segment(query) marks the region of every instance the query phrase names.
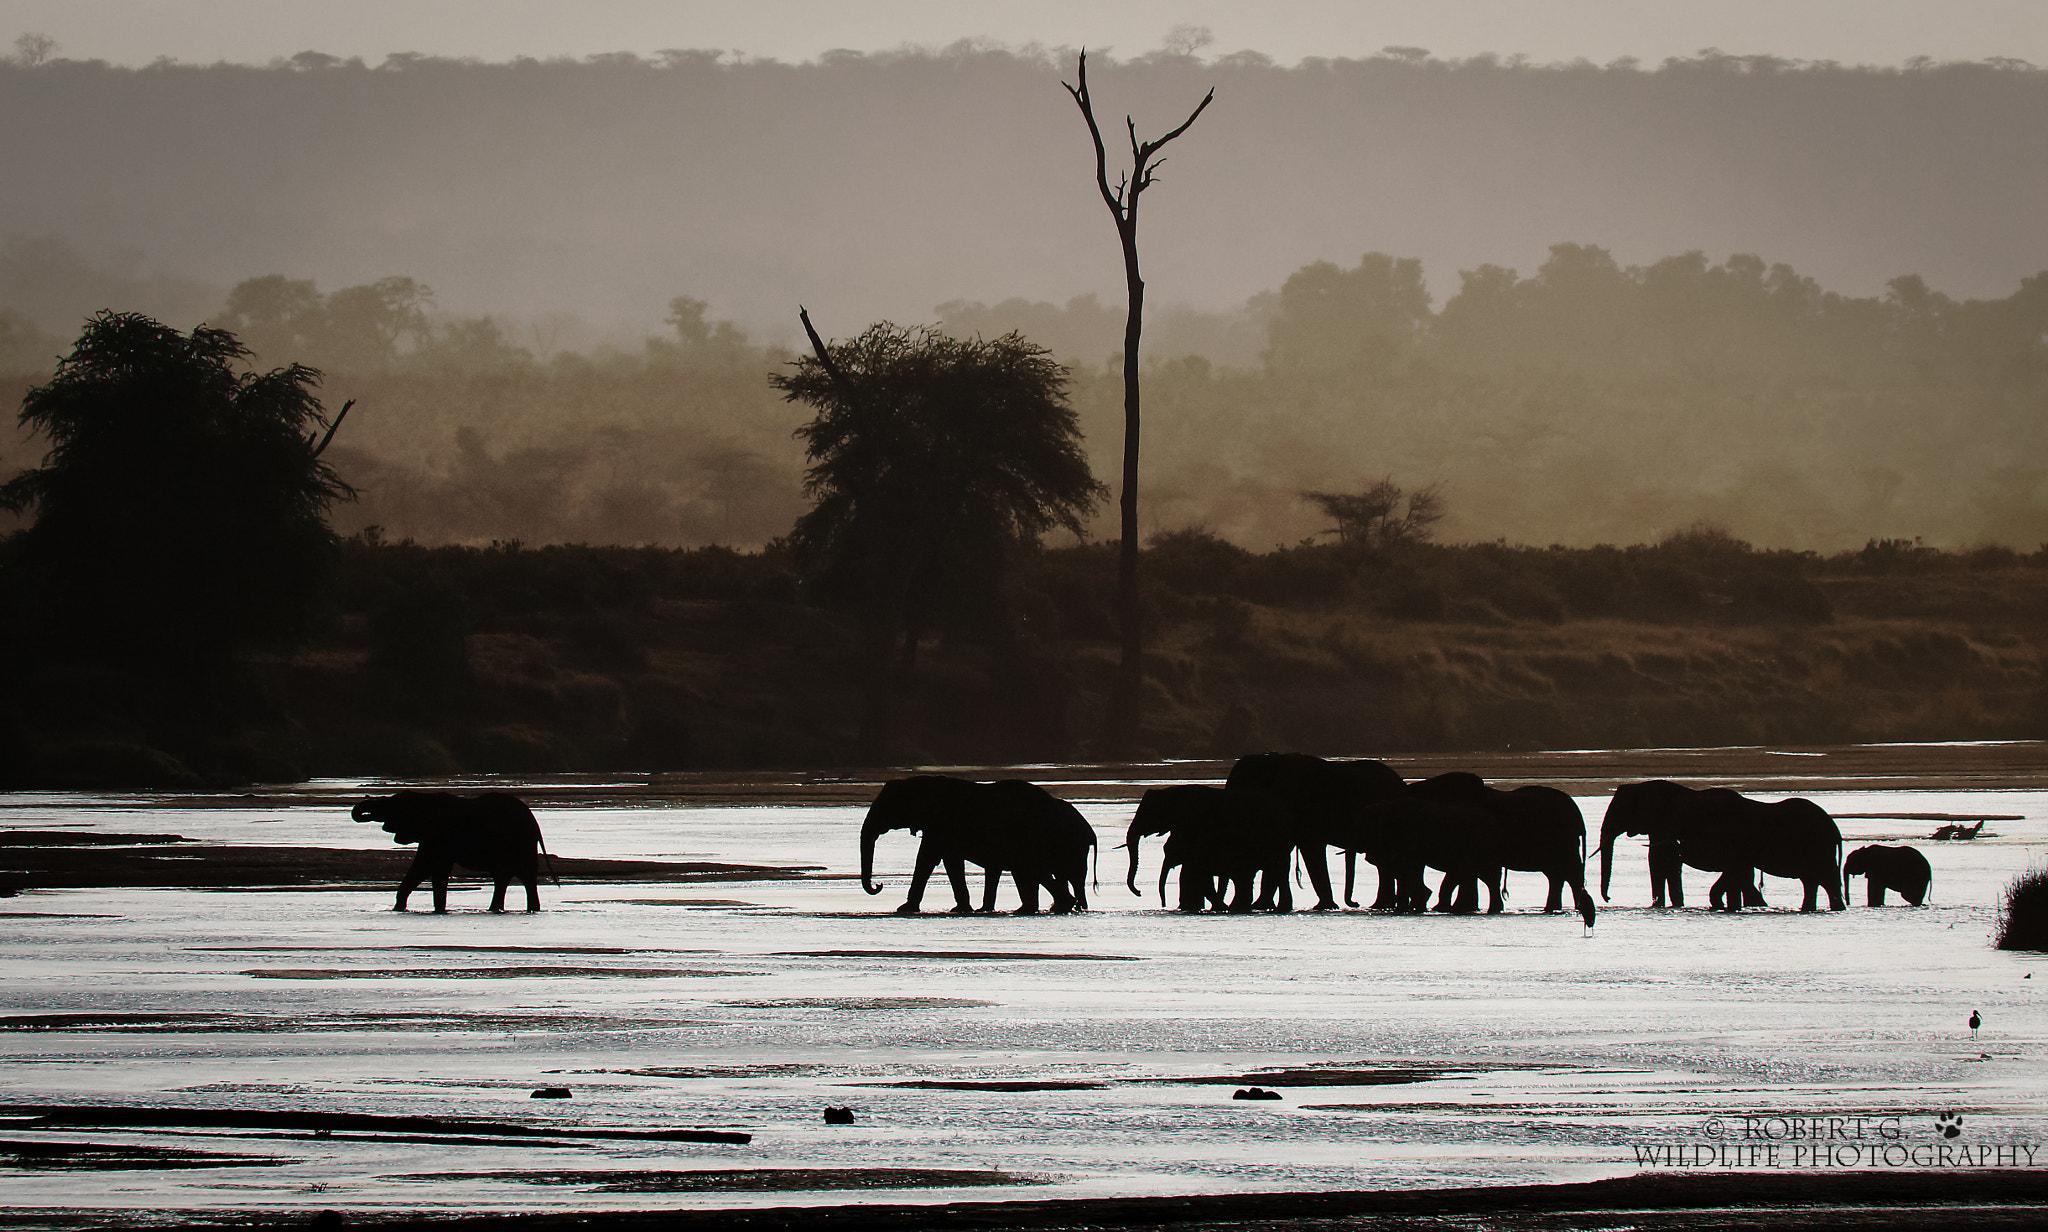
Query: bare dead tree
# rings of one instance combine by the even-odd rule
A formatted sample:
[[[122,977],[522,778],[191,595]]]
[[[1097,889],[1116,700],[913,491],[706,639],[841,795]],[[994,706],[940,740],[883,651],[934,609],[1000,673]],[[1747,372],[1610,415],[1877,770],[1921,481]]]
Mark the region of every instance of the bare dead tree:
[[[1144,295],[1137,244],[1138,203],[1141,193],[1155,182],[1159,151],[1190,128],[1215,95],[1212,88],[1183,123],[1155,140],[1140,141],[1131,118],[1126,119],[1133,166],[1113,187],[1108,179],[1106,147],[1094,111],[1088,86],[1085,51],[1078,57],[1077,84],[1064,84],[1085,118],[1094,145],[1097,186],[1118,230],[1126,275],[1128,308],[1123,355],[1125,431],[1120,491],[1121,534],[1116,605],[1121,645],[1119,669],[1106,723],[1104,752],[1112,756],[1126,756],[1136,747],[1142,691],[1142,641],[1139,616],[1137,573],[1139,540],[1137,511],[1140,440],[1140,394],[1139,357]]]

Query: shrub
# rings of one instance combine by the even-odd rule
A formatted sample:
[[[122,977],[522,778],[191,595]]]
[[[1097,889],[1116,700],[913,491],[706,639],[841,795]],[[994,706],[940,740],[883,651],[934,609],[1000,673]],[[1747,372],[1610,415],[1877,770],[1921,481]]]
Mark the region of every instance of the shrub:
[[[2036,868],[2021,875],[2006,888],[2001,905],[1995,943],[1998,949],[2048,952],[2048,869]]]

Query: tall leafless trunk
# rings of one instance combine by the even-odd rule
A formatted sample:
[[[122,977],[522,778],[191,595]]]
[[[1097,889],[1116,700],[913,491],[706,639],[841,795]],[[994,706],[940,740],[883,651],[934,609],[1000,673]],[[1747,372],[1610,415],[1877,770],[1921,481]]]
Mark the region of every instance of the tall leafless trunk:
[[[1212,89],[1182,124],[1154,141],[1139,141],[1132,118],[1126,120],[1132,154],[1132,167],[1113,188],[1108,179],[1106,148],[1093,109],[1086,76],[1085,51],[1079,57],[1076,85],[1065,85],[1085,117],[1095,148],[1097,186],[1118,230],[1126,274],[1128,305],[1123,357],[1125,431],[1120,494],[1121,531],[1116,606],[1121,645],[1119,669],[1105,725],[1104,755],[1125,757],[1135,750],[1141,715],[1142,649],[1137,579],[1138,549],[1138,490],[1140,431],[1140,376],[1139,359],[1144,291],[1137,246],[1137,211],[1140,194],[1155,181],[1156,157],[1163,147],[1186,131],[1215,97]]]
[[[868,765],[886,765],[895,717],[899,680],[909,676],[908,656],[899,664],[898,655],[905,624],[907,582],[893,562],[879,559],[872,544],[861,560],[861,597],[860,620],[863,662],[861,711],[856,738],[856,755]],[[859,402],[862,394],[834,359],[802,306],[798,315],[820,365],[849,402]]]

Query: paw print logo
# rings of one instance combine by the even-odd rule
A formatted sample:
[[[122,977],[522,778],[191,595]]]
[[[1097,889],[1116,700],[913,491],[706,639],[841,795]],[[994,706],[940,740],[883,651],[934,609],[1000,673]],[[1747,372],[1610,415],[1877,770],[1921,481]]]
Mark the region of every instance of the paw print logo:
[[[1960,1114],[1952,1112],[1945,1112],[1937,1115],[1937,1130],[1944,1138],[1953,1139],[1961,1135],[1962,1129],[1962,1118]]]

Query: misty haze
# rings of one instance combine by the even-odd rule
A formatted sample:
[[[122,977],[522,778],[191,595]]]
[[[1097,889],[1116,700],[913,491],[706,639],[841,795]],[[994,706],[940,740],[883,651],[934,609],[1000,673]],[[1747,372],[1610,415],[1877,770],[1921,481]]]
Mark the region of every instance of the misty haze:
[[[2048,257],[2048,74],[2012,62],[1856,68],[1717,56],[1656,66],[1433,61],[1414,52],[1278,67],[1246,53],[1211,62],[1163,52],[1097,67],[1099,93],[1149,132],[1213,85],[1220,101],[1167,161],[1146,216],[1148,412],[1145,532],[1198,527],[1258,551],[1329,528],[1301,491],[1444,484],[1442,539],[1584,544],[1650,541],[1705,520],[1759,545],[1839,552],[1882,537],[2031,548],[2048,537],[2040,408]],[[796,304],[839,338],[882,318],[992,336],[1016,328],[1068,361],[1096,474],[1114,474],[1122,300],[1115,245],[1089,189],[1088,151],[1050,56],[961,48],[943,53],[833,54],[807,65],[722,61],[713,53],[481,64],[395,56],[374,67],[310,53],[271,67],[0,65],[8,191],[0,207],[0,367],[25,389],[101,307],[236,328],[266,364],[305,361],[327,371],[326,399],[363,401],[336,455],[364,496],[337,523],[432,542],[765,543],[802,507],[796,413],[765,385],[796,343]],[[33,461],[27,442],[0,452],[0,469]]]

